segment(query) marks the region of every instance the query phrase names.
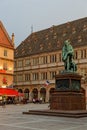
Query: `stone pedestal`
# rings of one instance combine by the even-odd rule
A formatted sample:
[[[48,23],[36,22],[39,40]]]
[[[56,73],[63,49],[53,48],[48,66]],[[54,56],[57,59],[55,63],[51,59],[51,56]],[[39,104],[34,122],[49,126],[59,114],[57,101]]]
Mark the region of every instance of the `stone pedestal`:
[[[81,87],[81,80],[82,76],[75,73],[65,73],[57,75],[55,77],[55,90],[62,91],[80,91]]]
[[[86,110],[85,96],[83,92],[77,92],[71,91],[73,92],[67,91],[59,91],[61,92],[55,91],[51,96],[50,109],[55,110]]]
[[[50,103],[50,109],[53,110],[86,110],[86,103],[85,96],[85,92],[81,91],[81,76],[77,74],[72,73],[68,74],[69,73],[65,74],[62,74],[56,75],[55,80],[55,91],[51,94]]]

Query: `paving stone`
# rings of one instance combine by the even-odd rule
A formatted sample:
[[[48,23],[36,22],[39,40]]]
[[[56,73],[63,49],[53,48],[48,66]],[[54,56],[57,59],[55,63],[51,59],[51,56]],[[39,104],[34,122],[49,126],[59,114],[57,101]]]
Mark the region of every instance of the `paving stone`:
[[[87,117],[81,118],[75,118],[59,117],[50,116],[34,115],[26,115],[21,113],[24,111],[39,109],[41,110],[45,109],[49,109],[48,106],[50,104],[38,104],[28,103],[30,104],[26,104],[22,105],[24,104],[12,105],[6,105],[6,106],[4,109],[1,105],[0,108],[0,130],[87,130]]]

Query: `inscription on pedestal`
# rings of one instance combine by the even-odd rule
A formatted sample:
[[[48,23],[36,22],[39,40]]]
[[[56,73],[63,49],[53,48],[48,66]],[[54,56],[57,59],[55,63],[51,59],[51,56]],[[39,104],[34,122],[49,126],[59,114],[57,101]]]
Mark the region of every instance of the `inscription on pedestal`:
[[[81,87],[81,76],[76,74],[68,73],[70,74],[62,74],[56,75],[55,80],[55,86],[56,90],[61,91],[68,91],[66,90],[71,91],[80,91]]]
[[[59,90],[69,90],[69,79],[56,79],[56,89]]]
[[[80,80],[78,80],[72,79],[71,82],[71,90],[80,90],[81,86],[80,84]]]
[[[59,90],[65,90],[63,91],[68,90],[79,91],[81,86],[80,84],[80,80],[70,79],[56,79],[56,89]]]

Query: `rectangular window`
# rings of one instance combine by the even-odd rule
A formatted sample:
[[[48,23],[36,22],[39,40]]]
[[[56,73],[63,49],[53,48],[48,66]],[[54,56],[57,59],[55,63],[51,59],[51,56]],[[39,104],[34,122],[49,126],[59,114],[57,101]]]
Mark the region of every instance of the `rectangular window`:
[[[59,54],[59,62],[63,61],[62,60],[62,57],[60,52]]]
[[[43,64],[46,64],[47,62],[47,56],[44,56],[43,59]]]
[[[17,80],[18,82],[22,82],[23,80],[23,75],[21,74],[17,76]]]
[[[84,49],[84,58],[86,58],[86,49]]]
[[[18,67],[23,67],[23,61],[21,60],[19,61],[18,62]]]
[[[47,56],[43,56],[41,57],[40,58],[40,64],[47,64]]]
[[[7,50],[4,50],[4,56],[7,56]]]
[[[32,80],[38,80],[39,78],[39,74],[37,73],[32,73]]]
[[[39,57],[35,58],[33,58],[33,65],[38,65],[39,63]]]
[[[29,66],[30,64],[30,59],[26,59],[25,62],[25,66]]]
[[[83,50],[81,50],[81,58],[82,60],[84,55],[83,54]]]
[[[25,81],[30,81],[30,74],[28,73],[26,74],[25,75]]]
[[[41,80],[47,80],[47,72],[42,72],[41,75]]]
[[[51,55],[50,58],[50,63],[52,63],[56,62],[56,53],[55,55]]]
[[[56,74],[56,71],[51,71],[50,74],[50,79],[54,79]]]
[[[82,50],[81,51],[81,59],[86,58],[86,49]]]

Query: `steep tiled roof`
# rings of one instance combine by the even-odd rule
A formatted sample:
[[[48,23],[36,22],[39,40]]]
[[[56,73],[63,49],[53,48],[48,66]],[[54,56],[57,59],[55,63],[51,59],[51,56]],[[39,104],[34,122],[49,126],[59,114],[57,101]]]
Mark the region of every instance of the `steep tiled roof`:
[[[87,17],[73,21],[65,23],[61,25],[55,26],[53,26],[47,29],[36,32],[35,32],[30,35],[16,48],[15,53],[15,58],[19,57],[30,56],[28,55],[33,55],[46,52],[50,52],[60,50],[62,49],[63,43],[66,39],[70,39],[72,46],[74,47],[87,45]]]
[[[3,24],[0,20],[0,46],[6,47],[7,48],[14,49],[14,44],[13,46],[12,41],[9,36],[4,26],[3,25]]]

